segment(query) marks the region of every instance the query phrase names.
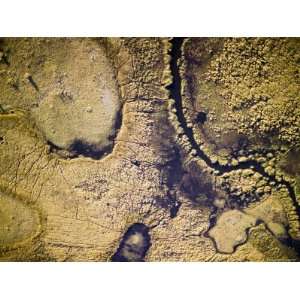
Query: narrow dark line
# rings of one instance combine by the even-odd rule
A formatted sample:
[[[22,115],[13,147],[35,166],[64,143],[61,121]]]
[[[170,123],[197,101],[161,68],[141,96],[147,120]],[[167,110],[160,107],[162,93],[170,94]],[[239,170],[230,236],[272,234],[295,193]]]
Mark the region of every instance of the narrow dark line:
[[[175,37],[170,42],[172,46],[169,53],[171,58],[170,63],[170,68],[173,79],[173,81],[170,85],[166,87],[170,92],[171,98],[175,100],[175,105],[177,118],[187,137],[192,148],[196,150],[197,156],[200,158],[211,168],[218,171],[220,175],[236,170],[241,170],[250,168],[260,174],[270,182],[274,182],[276,186],[281,184],[285,186],[292,201],[298,215],[300,216],[300,207],[294,190],[291,184],[287,181],[283,179],[279,181],[275,176],[270,176],[265,170],[260,163],[254,160],[249,160],[245,162],[241,162],[235,166],[226,165],[224,166],[219,164],[219,162],[212,162],[211,160],[200,148],[194,137],[192,128],[187,127],[186,119],[183,113],[183,108],[181,92],[181,77],[179,69],[179,60],[182,56],[182,46],[184,41],[184,37]],[[300,255],[300,241],[290,239],[289,243]],[[208,232],[211,227],[213,227],[216,221],[215,215],[211,220]]]

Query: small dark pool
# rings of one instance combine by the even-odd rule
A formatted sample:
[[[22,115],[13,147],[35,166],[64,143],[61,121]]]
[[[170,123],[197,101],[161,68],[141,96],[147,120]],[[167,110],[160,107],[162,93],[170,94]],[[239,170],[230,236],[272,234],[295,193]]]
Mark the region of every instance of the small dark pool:
[[[151,245],[151,238],[149,232],[149,228],[145,225],[141,223],[135,223],[131,225],[125,233],[123,237],[119,247],[114,255],[112,256],[111,261],[116,262],[140,262],[144,261],[144,258],[147,252]]]

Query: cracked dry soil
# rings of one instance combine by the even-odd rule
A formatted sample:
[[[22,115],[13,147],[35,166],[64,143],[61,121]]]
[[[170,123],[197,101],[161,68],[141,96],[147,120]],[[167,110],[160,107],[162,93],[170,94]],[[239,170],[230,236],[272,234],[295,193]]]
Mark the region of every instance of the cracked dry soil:
[[[0,261],[298,261],[300,256],[300,166],[299,162],[300,130],[299,68],[300,58],[300,40],[295,38],[1,38],[0,46]]]

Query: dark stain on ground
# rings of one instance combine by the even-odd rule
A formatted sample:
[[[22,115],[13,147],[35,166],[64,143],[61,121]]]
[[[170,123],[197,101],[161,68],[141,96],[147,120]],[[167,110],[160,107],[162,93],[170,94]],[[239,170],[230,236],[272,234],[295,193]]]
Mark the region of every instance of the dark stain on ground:
[[[199,112],[197,115],[197,116],[195,121],[199,124],[203,125],[207,120],[207,114],[204,112]]]
[[[204,194],[208,197],[206,198],[213,200],[216,196],[214,187],[213,186],[211,178],[201,172],[201,170],[195,162],[191,162],[187,167],[179,186],[180,190],[187,196],[192,199],[196,197],[200,194]]]
[[[110,151],[110,147],[107,147],[107,149],[101,149],[103,150],[96,149],[98,148],[93,145],[91,145],[80,140],[75,140],[70,146],[68,149],[63,149],[57,146],[48,140],[47,143],[50,148],[50,152],[52,152],[57,154],[64,158],[76,158],[80,156],[89,157],[93,159],[98,160],[102,158],[105,155],[106,151]]]
[[[147,252],[151,245],[151,238],[149,232],[149,228],[145,225],[141,223],[135,223],[128,228],[121,241],[120,245],[117,250],[115,254],[112,256],[111,261],[116,262],[140,262],[144,261],[144,258]]]

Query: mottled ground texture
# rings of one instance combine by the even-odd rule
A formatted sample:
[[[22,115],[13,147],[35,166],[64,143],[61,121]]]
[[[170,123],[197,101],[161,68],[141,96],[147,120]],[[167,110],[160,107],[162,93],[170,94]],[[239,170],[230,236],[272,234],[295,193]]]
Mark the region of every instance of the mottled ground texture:
[[[1,38],[0,43],[0,261],[300,261],[300,39],[293,38]]]

